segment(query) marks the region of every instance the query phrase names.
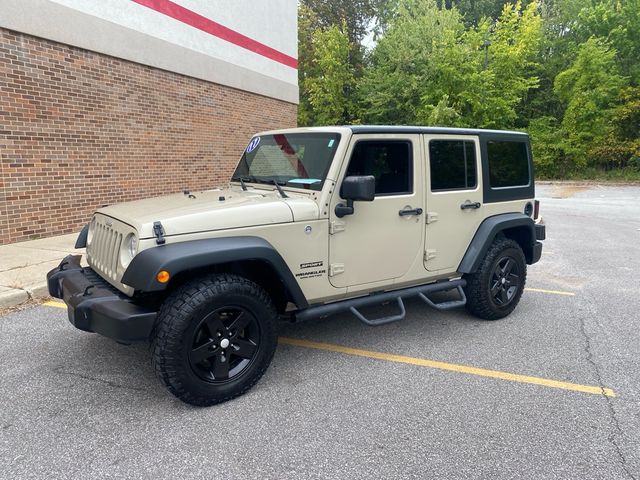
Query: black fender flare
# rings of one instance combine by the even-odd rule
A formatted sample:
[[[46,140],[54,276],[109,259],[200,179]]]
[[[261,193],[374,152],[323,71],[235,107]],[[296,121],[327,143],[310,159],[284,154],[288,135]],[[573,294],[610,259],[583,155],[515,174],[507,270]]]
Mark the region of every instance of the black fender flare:
[[[189,270],[246,260],[258,260],[266,262],[275,270],[291,298],[298,308],[306,308],[308,303],[294,276],[284,260],[273,246],[263,238],[250,236],[239,236],[187,241],[162,245],[144,250],[135,256],[124,273],[122,282],[142,292],[159,292],[165,290],[169,284],[158,282],[156,278],[157,273],[163,270],[169,272],[172,277]]]
[[[91,224],[86,224],[82,229],[79,234],[75,244],[76,249],[80,248],[84,248],[87,246],[87,242],[89,226]]]
[[[536,241],[535,223],[532,218],[521,213],[505,213],[486,218],[479,226],[457,270],[460,273],[473,273],[478,269],[487,251],[498,233],[510,229],[518,227],[526,229],[528,233],[524,244],[519,241],[527,259],[527,263],[533,263],[537,260],[534,253]]]

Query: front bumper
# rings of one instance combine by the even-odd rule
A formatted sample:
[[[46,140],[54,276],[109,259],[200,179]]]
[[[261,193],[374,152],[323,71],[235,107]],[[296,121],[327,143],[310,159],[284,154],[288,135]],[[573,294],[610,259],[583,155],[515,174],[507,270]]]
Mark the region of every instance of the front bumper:
[[[155,309],[134,303],[132,299],[118,292],[91,269],[80,265],[81,255],[70,255],[65,257],[59,266],[47,273],[49,295],[64,300],[68,308],[69,321],[78,329],[89,332],[94,332],[121,342],[141,341],[149,339],[157,314]]]

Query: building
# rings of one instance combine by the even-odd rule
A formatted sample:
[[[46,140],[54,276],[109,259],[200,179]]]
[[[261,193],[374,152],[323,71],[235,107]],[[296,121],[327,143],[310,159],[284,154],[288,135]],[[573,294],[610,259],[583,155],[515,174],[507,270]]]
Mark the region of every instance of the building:
[[[89,218],[91,213],[102,205],[188,189],[193,190],[225,185],[251,134],[259,130],[295,126],[298,97],[297,74],[297,1],[285,0],[0,0],[0,244],[77,231]]]

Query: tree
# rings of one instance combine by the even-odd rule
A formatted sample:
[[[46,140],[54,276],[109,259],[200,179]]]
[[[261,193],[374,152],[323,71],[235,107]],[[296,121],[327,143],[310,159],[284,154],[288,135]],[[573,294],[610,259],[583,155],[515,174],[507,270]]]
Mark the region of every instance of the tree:
[[[406,124],[416,122],[422,101],[421,96],[428,88],[436,87],[436,80],[443,72],[443,51],[465,31],[459,13],[455,10],[440,10],[434,0],[405,0],[399,4],[397,11],[391,20],[385,33],[376,46],[370,58],[371,63],[359,85],[359,97],[362,117],[364,121],[374,123]],[[435,93],[436,100],[432,105],[437,105],[443,94]],[[450,65],[454,71],[457,65]]]
[[[640,0],[357,0],[351,3],[334,0],[302,0],[300,7],[300,124],[357,122],[399,124],[418,124],[524,130],[530,131],[537,169],[545,175],[572,175],[584,168],[640,168]],[[369,52],[361,44],[373,28],[377,35]]]
[[[335,25],[325,29],[317,30],[312,34],[313,54],[311,61],[315,68],[316,75],[305,78],[305,88],[309,95],[308,100],[313,110],[314,124],[320,124],[329,125],[350,123],[351,111],[350,94],[354,87],[355,79],[349,60],[350,44],[346,29],[346,22],[343,22],[342,29]]]
[[[578,28],[585,38],[593,36],[606,39],[616,52],[617,62],[622,72],[629,77],[634,86],[640,85],[640,64],[638,60],[640,56],[640,0],[600,0],[580,10]]]
[[[606,139],[598,146],[592,149],[591,154],[594,162],[600,164],[607,170],[630,167],[640,172],[640,87],[629,87],[621,90],[617,106],[611,113],[609,132]]]
[[[559,74],[555,80],[554,89],[559,98],[566,103],[567,107],[561,124],[564,135],[564,151],[576,166],[585,166],[591,152],[602,145],[611,129],[610,122],[620,96],[621,89],[627,84],[628,80],[620,74],[616,59],[616,52],[606,41],[596,38],[591,38],[580,46],[577,57],[571,67]]]
[[[314,56],[313,41],[313,35],[316,22],[317,24],[316,14],[309,8],[303,5],[299,5],[298,12],[298,83],[300,92],[299,96],[298,119],[298,125],[303,126],[313,125],[314,117],[313,108],[310,102],[307,80],[318,76],[317,66],[313,61]]]
[[[467,26],[477,26],[481,23],[483,19],[487,18],[491,20],[495,20],[499,17],[503,10],[505,5],[511,3],[509,0],[438,0],[438,6],[446,9],[456,8],[462,15]]]
[[[487,19],[477,28],[466,29],[456,8],[440,9],[434,0],[405,0],[372,55],[372,64],[361,82],[360,89],[363,111],[361,115],[365,121],[392,123],[414,123],[431,124],[447,122],[451,125],[498,128],[512,127],[517,117],[516,108],[529,90],[537,86],[537,78],[531,73],[534,65],[533,59],[538,47],[541,29],[540,18],[536,12],[537,4],[533,2],[523,9],[520,2],[505,7],[494,27]]]
[[[379,22],[375,20],[385,18],[390,14],[386,9],[394,3],[392,0],[356,0],[352,2],[345,2],[334,0],[303,0],[298,4],[299,60],[300,105],[298,113],[298,124],[303,125],[311,125],[318,121],[314,106],[311,102],[312,93],[308,88],[313,85],[316,106],[324,108],[325,103],[318,98],[322,90],[316,80],[324,78],[325,73],[319,70],[322,61],[320,57],[329,58],[333,55],[349,66],[332,68],[332,72],[327,76],[334,77],[342,69],[341,75],[346,82],[347,71],[354,77],[344,84],[343,93],[346,97],[342,103],[347,109],[340,116],[344,122],[356,121],[356,113],[351,110],[355,104],[353,83],[362,76],[365,68],[363,39]],[[316,51],[316,46],[322,43],[318,41],[314,42],[314,37],[318,40],[326,32],[333,31],[332,36],[337,36],[334,27],[345,37],[349,48],[346,60],[340,51],[331,53],[321,46],[322,52]],[[331,44],[335,47],[343,45],[344,40]],[[324,110],[320,115],[324,118],[334,118],[334,115],[327,117]],[[334,95],[331,101],[334,109],[337,101]]]
[[[349,41],[354,45],[359,45],[363,38],[368,34],[372,24],[382,11],[390,7],[390,0],[353,0],[349,1],[331,0],[302,0],[301,5],[309,9],[315,13],[316,17],[314,29],[326,29],[333,26],[340,26],[345,23]]]
[[[535,73],[539,78],[539,86],[528,93],[527,101],[520,105],[518,110],[519,120],[518,124],[523,127],[527,127],[529,120],[543,117],[562,118],[565,106],[558,98],[553,89],[555,77],[562,71],[568,68],[575,58],[581,39],[578,33],[578,17],[585,4],[584,0],[542,0],[539,9],[542,26],[540,45],[536,54],[535,61],[537,65]]]

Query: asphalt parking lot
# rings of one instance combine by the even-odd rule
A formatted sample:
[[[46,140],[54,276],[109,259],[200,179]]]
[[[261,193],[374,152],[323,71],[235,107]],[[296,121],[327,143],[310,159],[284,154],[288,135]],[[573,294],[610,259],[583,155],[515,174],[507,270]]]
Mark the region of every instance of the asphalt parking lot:
[[[566,186],[538,186],[548,236],[541,261],[529,269],[528,287],[516,312],[504,320],[482,323],[460,311],[440,313],[415,302],[407,302],[407,320],[373,329],[344,314],[314,323],[282,326],[281,343],[267,375],[247,394],[228,403],[205,409],[192,408],[171,397],[154,377],[145,345],[123,346],[109,340],[75,330],[66,320],[66,311],[54,305],[36,306],[0,317],[0,478],[174,478],[277,479],[322,478],[449,478],[640,479],[640,285],[640,187],[576,187]]]

